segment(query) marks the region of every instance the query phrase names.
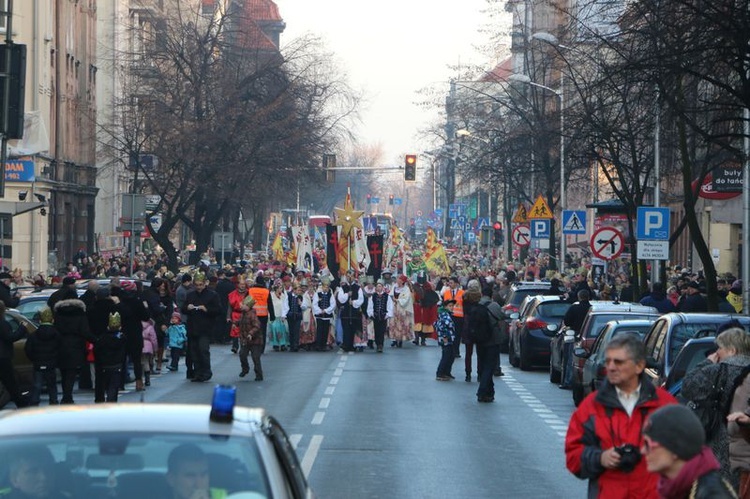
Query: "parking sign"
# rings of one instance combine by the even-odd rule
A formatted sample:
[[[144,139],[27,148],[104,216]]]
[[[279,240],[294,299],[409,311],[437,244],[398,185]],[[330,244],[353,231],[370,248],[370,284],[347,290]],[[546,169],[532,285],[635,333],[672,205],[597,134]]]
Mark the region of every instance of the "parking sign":
[[[670,212],[669,208],[650,207],[637,207],[637,240],[664,240],[669,239],[670,225]]]

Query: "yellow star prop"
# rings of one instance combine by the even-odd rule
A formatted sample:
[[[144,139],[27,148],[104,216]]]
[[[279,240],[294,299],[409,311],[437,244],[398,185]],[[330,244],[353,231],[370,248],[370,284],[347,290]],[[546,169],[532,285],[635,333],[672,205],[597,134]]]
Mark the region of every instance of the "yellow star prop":
[[[363,228],[360,219],[365,211],[354,210],[350,199],[347,199],[344,209],[338,208],[334,208],[336,215],[336,221],[334,225],[341,226],[341,232],[343,237],[347,237],[351,234],[352,228]]]

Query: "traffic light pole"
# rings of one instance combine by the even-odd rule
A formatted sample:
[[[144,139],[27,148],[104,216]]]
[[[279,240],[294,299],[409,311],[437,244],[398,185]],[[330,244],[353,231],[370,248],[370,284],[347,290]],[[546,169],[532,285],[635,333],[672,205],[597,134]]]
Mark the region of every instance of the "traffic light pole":
[[[2,138],[0,141],[0,171],[0,198],[4,198],[5,188],[5,167],[7,160],[7,153],[8,133],[10,121],[10,104],[11,82],[11,61],[12,53],[10,48],[13,42],[12,37],[13,30],[12,22],[13,0],[7,0],[7,10],[1,14],[5,17],[6,33],[5,44],[2,48],[5,52],[4,67],[0,68],[3,76],[3,85],[0,89],[3,93],[2,125]]]

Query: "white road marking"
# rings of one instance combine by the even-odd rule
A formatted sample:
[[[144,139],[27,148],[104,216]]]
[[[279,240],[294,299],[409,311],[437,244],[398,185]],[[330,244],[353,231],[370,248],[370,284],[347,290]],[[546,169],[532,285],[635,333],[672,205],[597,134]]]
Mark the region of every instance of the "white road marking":
[[[302,437],[302,434],[292,434],[289,436],[289,440],[293,448],[296,450],[299,443]]]
[[[333,395],[335,388],[334,386],[327,386],[325,390],[325,395]]]
[[[331,385],[336,385],[338,382],[340,378],[336,376],[332,377],[329,383]]]
[[[339,368],[335,370],[334,373],[335,376],[341,376],[343,373],[343,369]]]
[[[338,368],[344,368],[346,366],[346,362],[340,362],[338,366]]]
[[[325,412],[321,411],[317,411],[319,412],[316,412],[311,422],[312,425],[321,425],[325,416]]]
[[[302,470],[307,478],[308,477],[316,458],[324,437],[321,435],[313,435],[310,444],[304,454],[301,464]]]
[[[319,404],[319,408],[321,409],[325,409],[329,407],[330,402],[330,398],[322,398]]]

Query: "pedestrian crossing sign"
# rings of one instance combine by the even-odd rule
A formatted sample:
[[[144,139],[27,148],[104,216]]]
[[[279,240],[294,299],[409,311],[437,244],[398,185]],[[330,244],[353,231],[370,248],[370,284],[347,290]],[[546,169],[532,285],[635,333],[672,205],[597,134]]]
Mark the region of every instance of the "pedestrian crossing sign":
[[[512,219],[512,222],[521,224],[528,223],[528,215],[526,207],[523,203],[519,203],[517,210],[515,214]]]
[[[533,219],[550,219],[554,218],[553,214],[543,196],[539,195],[531,209],[528,213],[528,218]]]
[[[586,210],[563,210],[562,219],[562,228],[563,234],[586,234]]]

